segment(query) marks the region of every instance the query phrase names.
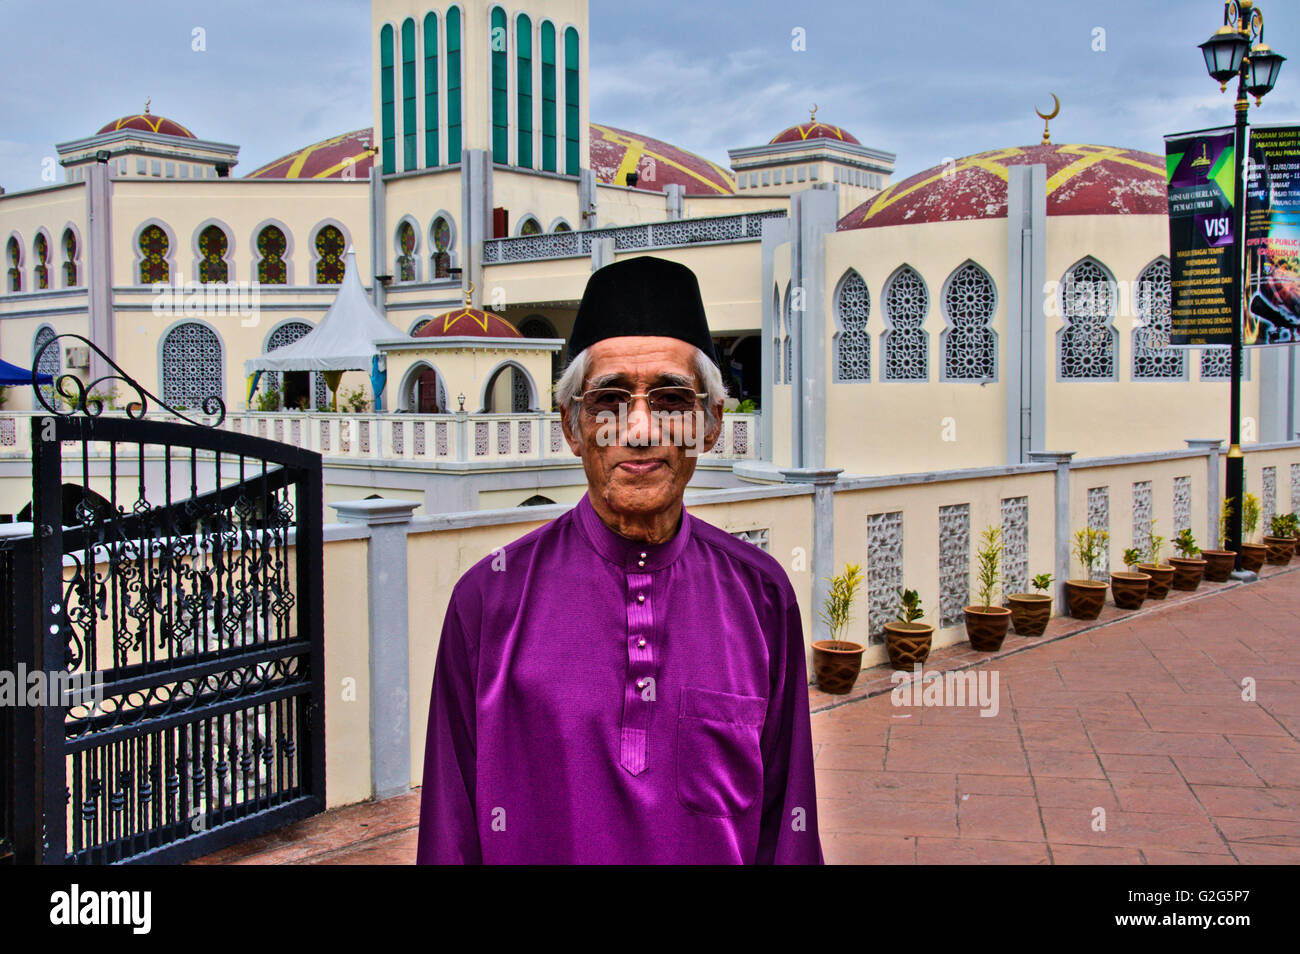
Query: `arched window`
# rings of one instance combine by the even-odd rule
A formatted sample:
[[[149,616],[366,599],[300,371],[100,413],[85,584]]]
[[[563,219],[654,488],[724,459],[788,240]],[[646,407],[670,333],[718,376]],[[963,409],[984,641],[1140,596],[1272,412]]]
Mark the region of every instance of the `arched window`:
[[[543,495],[531,495],[517,506],[522,507],[550,505],[557,502]]]
[[[199,272],[199,283],[229,282],[229,270],[226,256],[228,249],[228,236],[218,225],[208,225],[199,235],[198,246],[200,259]]]
[[[345,265],[343,257],[345,244],[342,232],[334,225],[325,225],[317,233],[314,242],[318,258],[316,265],[316,284],[340,284],[344,276]]]
[[[557,172],[557,87],[555,26],[549,21],[544,21],[541,26],[540,33],[541,56],[542,134],[542,170]]]
[[[421,413],[444,413],[448,411],[446,392],[443,380],[434,368],[426,362],[420,361],[407,372],[402,397],[402,407],[406,410]]]
[[[508,39],[506,15],[502,7],[496,6],[491,10],[489,43],[491,67],[492,162],[502,164],[508,163]]]
[[[1117,309],[1117,286],[1106,270],[1093,258],[1085,258],[1068,271],[1061,285],[1062,313],[1067,324],[1058,334],[1058,378],[1073,380],[1113,380],[1116,375],[1117,333],[1112,323]]]
[[[577,30],[569,26],[564,33],[565,59],[565,137],[566,175],[579,175],[579,45]]]
[[[439,141],[438,78],[438,17],[434,11],[425,15],[423,27],[424,69],[425,161],[426,167],[438,166],[440,147]]]
[[[856,270],[850,268],[841,281],[836,296],[836,318],[838,329],[835,335],[835,380],[840,381],[870,381],[870,338],[867,328],[870,311],[870,296],[865,282]]]
[[[885,380],[911,381],[928,381],[928,335],[923,327],[929,306],[928,290],[920,275],[909,266],[903,265],[887,283],[883,296],[884,317],[887,329],[883,336]]]
[[[147,285],[161,282],[165,283],[169,281],[169,260],[170,240],[165,230],[159,224],[149,224],[140,234],[139,240],[140,260],[140,283]]]
[[[943,358],[942,380],[969,381],[995,380],[997,375],[996,336],[990,325],[996,311],[996,291],[993,281],[985,270],[973,262],[968,261],[955,270],[946,283],[942,299],[945,327],[941,334]]]
[[[396,245],[398,273],[398,282],[413,282],[418,280],[418,258],[416,254],[417,237],[415,229],[409,219],[403,219],[398,226],[396,237]]]
[[[782,342],[783,352],[783,380],[787,385],[792,383],[791,296],[791,287],[789,281],[785,289],[782,308],[784,333]]]
[[[257,238],[257,249],[259,256],[257,271],[257,280],[262,284],[287,284],[287,264],[284,258],[287,248],[287,240],[283,230],[272,225],[262,229]]]
[[[781,299],[778,285],[774,281],[772,300],[772,315],[773,347],[772,351],[773,379],[773,384],[780,384],[782,380],[781,327],[782,329]]]
[[[525,14],[519,14],[516,23],[516,76],[517,98],[517,164],[522,167],[532,168],[533,163],[533,127],[532,123],[533,101],[532,66],[532,30],[531,19]]]
[[[396,170],[395,151],[396,147],[395,118],[394,34],[392,26],[386,23],[380,30],[381,94],[381,158],[383,174],[393,174]]]
[[[21,246],[17,237],[11,236],[7,242],[8,282],[9,292],[22,292],[22,280],[21,263],[22,257]]]
[[[53,328],[48,325],[44,325],[39,328],[34,337],[33,344],[32,359],[37,368],[38,372],[49,374],[57,378],[62,370],[60,348],[56,346],[48,348],[42,354],[42,348],[56,337],[56,333]],[[52,405],[57,396],[53,385],[41,385],[42,392],[48,402]]]
[[[296,403],[295,396],[288,393],[292,389],[289,375],[306,375],[306,392],[311,395],[311,406],[316,409],[328,409],[329,400],[323,372],[287,372],[283,375],[275,371],[263,372],[262,380],[266,388],[281,388],[281,407],[290,408]],[[312,325],[302,321],[289,321],[280,325],[268,336],[265,346],[264,353],[292,343],[314,330]],[[303,388],[300,381],[298,387]]]
[[[542,315],[531,315],[520,324],[519,329],[521,335],[526,338],[561,338],[551,322]],[[561,355],[560,351],[551,352],[551,381],[556,381],[560,376],[562,370],[560,365]]]
[[[527,375],[516,366],[508,364],[498,369],[492,376],[486,389],[484,409],[488,413],[520,413],[530,411],[532,403],[532,389]]]
[[[455,164],[461,162],[461,131],[462,127],[461,78],[461,14],[458,7],[451,7],[446,14],[447,50],[447,83],[448,163]]]
[[[444,216],[437,216],[431,227],[431,234],[434,250],[432,261],[435,278],[445,278],[450,277],[451,258],[450,249],[452,238],[451,224]]]
[[[539,221],[534,216],[527,216],[520,222],[518,234],[522,236],[537,235],[542,234],[543,230]]]
[[[49,289],[49,242],[45,233],[42,231],[37,233],[33,243],[34,263],[34,289],[39,290]]]
[[[403,124],[403,171],[410,171],[418,168],[417,143],[415,35],[415,20],[408,18],[402,23],[401,32]]]
[[[1168,347],[1171,329],[1171,280],[1170,265],[1167,259],[1161,258],[1147,267],[1139,276],[1136,287],[1135,304],[1140,323],[1133,331],[1133,378],[1149,380],[1183,380],[1186,376],[1186,355],[1184,350]]]
[[[192,321],[178,324],[167,333],[162,341],[160,377],[163,401],[176,408],[200,409],[205,399],[211,396],[224,397],[223,376],[224,372],[222,346],[217,333],[205,325]]]
[[[569,232],[573,230],[567,221],[561,220],[554,225],[552,231],[555,233]]]
[[[78,283],[78,260],[79,252],[77,238],[73,230],[69,228],[65,230],[62,241],[64,257],[63,267],[65,287],[76,287]]]

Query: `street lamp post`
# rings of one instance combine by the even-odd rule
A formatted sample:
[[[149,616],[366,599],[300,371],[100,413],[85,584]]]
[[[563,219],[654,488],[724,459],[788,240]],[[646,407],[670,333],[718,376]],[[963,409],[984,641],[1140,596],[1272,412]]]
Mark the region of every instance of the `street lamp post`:
[[[1241,521],[1244,490],[1244,459],[1240,444],[1240,383],[1243,347],[1242,338],[1246,292],[1243,273],[1245,210],[1244,182],[1248,94],[1255,96],[1257,107],[1264,95],[1273,88],[1285,57],[1275,53],[1263,42],[1264,20],[1262,12],[1252,0],[1229,0],[1225,3],[1224,24],[1211,38],[1200,45],[1210,77],[1221,83],[1221,92],[1234,77],[1239,81],[1235,106],[1233,244],[1236,312],[1232,330],[1230,383],[1230,446],[1227,457],[1226,498],[1231,502],[1232,512],[1227,524],[1227,538],[1221,545],[1237,553],[1235,577],[1241,573]]]

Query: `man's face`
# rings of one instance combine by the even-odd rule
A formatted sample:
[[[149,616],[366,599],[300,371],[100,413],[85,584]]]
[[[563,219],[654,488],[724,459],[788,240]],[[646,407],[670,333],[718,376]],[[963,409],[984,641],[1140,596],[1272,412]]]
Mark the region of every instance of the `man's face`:
[[[695,454],[709,451],[717,439],[717,431],[695,436],[693,448],[684,445],[682,426],[663,422],[658,415],[651,414],[646,398],[638,398],[628,409],[625,427],[610,427],[581,410],[578,435],[570,431],[567,415],[561,414],[566,439],[573,452],[582,458],[593,506],[600,512],[611,513],[626,521],[639,522],[676,510],[697,464]],[[700,391],[692,360],[695,347],[676,338],[656,336],[628,336],[603,339],[590,346],[584,390],[600,387],[621,387],[637,395],[656,387],[685,385]],[[720,403],[713,410],[720,421]]]

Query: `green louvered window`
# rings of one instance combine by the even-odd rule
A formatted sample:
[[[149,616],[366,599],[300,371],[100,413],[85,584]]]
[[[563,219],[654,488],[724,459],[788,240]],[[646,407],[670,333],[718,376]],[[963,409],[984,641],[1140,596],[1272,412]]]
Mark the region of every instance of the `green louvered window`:
[[[425,126],[425,167],[437,166],[439,162],[438,72],[438,23],[437,14],[431,12],[424,18],[424,104]]]
[[[390,174],[396,171],[395,146],[394,30],[390,25],[384,25],[380,33],[381,84],[381,161],[383,174]]]
[[[461,16],[459,8],[453,7],[448,10],[446,16],[447,70],[447,163],[456,164],[461,161],[462,131],[461,72]]]
[[[494,7],[491,13],[490,42],[492,96],[492,149],[493,163],[508,164],[508,39],[506,13],[501,7]]]
[[[516,23],[517,79],[517,127],[518,131],[517,164],[522,167],[532,168],[533,163],[533,128],[532,121],[533,103],[531,19],[522,13]]]
[[[415,43],[415,21],[409,17],[403,22],[401,30],[402,54],[403,122],[403,171],[415,170],[418,166],[417,145],[416,68]]]
[[[579,171],[579,63],[578,59],[579,51],[578,35],[576,29],[570,27],[565,32],[565,168],[567,175],[577,175]]]
[[[542,103],[542,170],[553,172],[557,171],[557,100],[556,47],[555,28],[551,22],[543,22],[541,29],[541,81]]]

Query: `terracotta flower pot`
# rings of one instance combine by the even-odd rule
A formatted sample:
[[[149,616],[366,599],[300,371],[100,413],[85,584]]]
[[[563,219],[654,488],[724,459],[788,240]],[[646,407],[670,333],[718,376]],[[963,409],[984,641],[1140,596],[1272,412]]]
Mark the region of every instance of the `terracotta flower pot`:
[[[995,652],[999,651],[1005,638],[1011,618],[1011,610],[1006,607],[987,607],[981,606],[966,606],[964,610],[968,639],[973,649],[982,652]]]
[[[1274,565],[1287,565],[1295,551],[1291,537],[1278,537],[1267,535],[1262,538],[1267,550],[1267,562]]]
[[[1138,570],[1151,576],[1151,582],[1149,585],[1147,599],[1165,599],[1169,592],[1175,571],[1173,566],[1169,564],[1158,565],[1143,563],[1138,565]]]
[[[1107,583],[1101,581],[1081,580],[1066,580],[1067,601],[1070,616],[1077,619],[1098,619],[1105,602]]]
[[[1020,593],[1022,594],[1010,594],[1007,598],[1011,612],[1012,626],[1017,635],[1032,637],[1042,636],[1051,618],[1052,597],[1048,595]]]
[[[1133,610],[1139,609],[1146,597],[1151,578],[1149,574],[1123,571],[1111,572],[1111,587],[1115,604],[1118,608]]]
[[[891,667],[897,670],[912,671],[916,664],[923,664],[928,657],[931,647],[934,627],[924,623],[895,621],[884,623],[886,649]]]
[[[1202,579],[1207,563],[1205,559],[1197,558],[1171,557],[1170,562],[1174,568],[1174,573],[1171,585],[1173,589],[1184,591],[1193,591],[1197,589]]]
[[[857,643],[834,640],[823,640],[813,642],[813,663],[817,689],[830,694],[846,694],[851,691],[861,670],[861,664],[864,647]]]
[[[1210,582],[1224,582],[1230,579],[1231,572],[1235,568],[1236,556],[1235,551],[1203,550],[1200,555],[1206,560],[1204,579]]]
[[[1256,573],[1260,571],[1266,561],[1268,553],[1268,547],[1262,544],[1242,543],[1241,558],[1243,569]]]

